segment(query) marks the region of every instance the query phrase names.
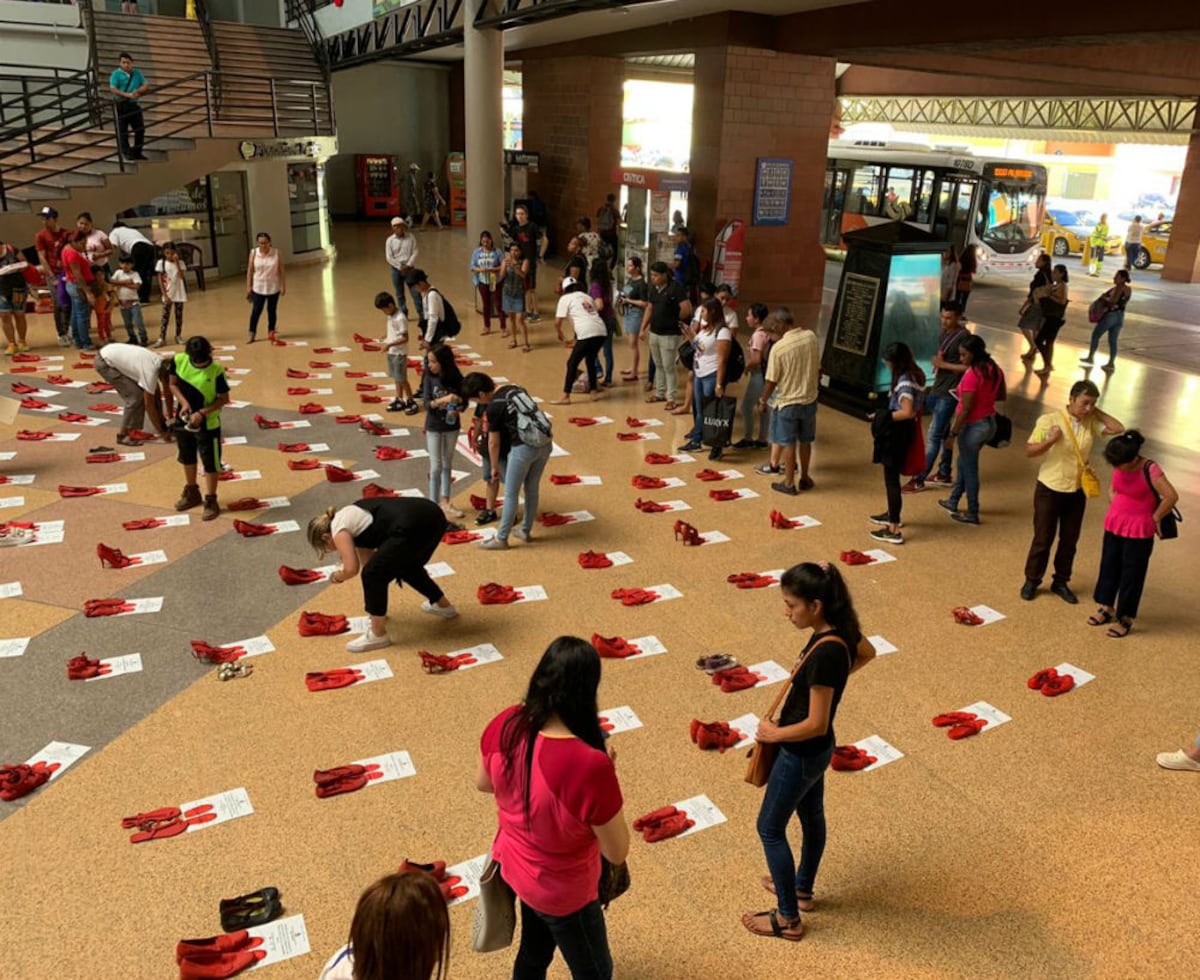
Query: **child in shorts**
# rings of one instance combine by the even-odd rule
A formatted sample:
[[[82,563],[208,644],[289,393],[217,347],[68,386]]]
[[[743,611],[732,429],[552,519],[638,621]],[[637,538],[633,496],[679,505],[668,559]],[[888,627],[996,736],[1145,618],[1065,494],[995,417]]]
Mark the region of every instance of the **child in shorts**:
[[[399,308],[393,296],[385,291],[375,297],[375,307],[387,316],[387,335],[379,341],[385,346],[388,376],[395,381],[395,397],[388,407],[389,411],[402,411],[407,415],[414,415],[420,412],[407,377],[407,354],[408,332],[406,316]]]
[[[134,268],[132,255],[124,254],[120,256],[120,268],[111,275],[110,282],[116,286],[117,298],[123,323],[127,332],[129,343],[147,346],[148,340],[138,293],[138,289],[142,284],[141,276]]]

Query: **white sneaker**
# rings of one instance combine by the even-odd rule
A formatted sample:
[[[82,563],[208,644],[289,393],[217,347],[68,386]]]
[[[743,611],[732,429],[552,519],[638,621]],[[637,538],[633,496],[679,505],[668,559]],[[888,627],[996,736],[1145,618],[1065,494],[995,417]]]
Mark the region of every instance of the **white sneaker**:
[[[514,537],[523,542],[528,543],[532,540],[531,532],[527,532],[522,528],[516,528],[513,533]]]
[[[452,502],[447,501],[446,503],[442,504],[443,513],[449,518],[460,519],[465,516],[463,511],[454,506]]]
[[[1175,752],[1158,754],[1156,758],[1157,764],[1164,769],[1182,771],[1200,771],[1200,762],[1196,762],[1181,749]]]
[[[445,607],[441,607],[426,600],[421,604],[421,611],[425,613],[448,619],[456,618],[458,614],[457,610],[452,604]]]
[[[71,342],[70,335],[58,335],[58,345],[61,347],[71,347]]]
[[[152,346],[157,349],[164,347],[166,342],[164,337],[159,337]]]
[[[502,539],[497,536],[485,540],[479,543],[479,548],[483,550],[507,550],[509,546],[506,540]]]
[[[375,636],[369,628],[363,635],[349,642],[346,647],[348,651],[358,653],[383,648],[392,645],[392,641],[388,635]]]

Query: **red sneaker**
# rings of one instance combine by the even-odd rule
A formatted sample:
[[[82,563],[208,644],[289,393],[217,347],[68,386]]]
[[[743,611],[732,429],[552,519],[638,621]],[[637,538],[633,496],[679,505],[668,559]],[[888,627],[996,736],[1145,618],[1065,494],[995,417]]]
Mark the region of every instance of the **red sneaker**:
[[[592,551],[588,551],[578,555],[578,562],[582,569],[595,569],[613,567],[613,561],[605,554]]]
[[[246,537],[266,536],[275,533],[276,528],[269,525],[259,524],[235,519],[233,522],[233,527],[241,536]]]

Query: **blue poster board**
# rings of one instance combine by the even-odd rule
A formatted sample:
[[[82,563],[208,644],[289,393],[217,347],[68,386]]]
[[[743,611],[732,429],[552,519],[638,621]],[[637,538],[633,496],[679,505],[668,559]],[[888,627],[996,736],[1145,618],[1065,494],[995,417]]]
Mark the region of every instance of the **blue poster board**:
[[[756,174],[752,224],[760,226],[783,226],[789,224],[793,162],[792,158],[758,158],[756,162]]]

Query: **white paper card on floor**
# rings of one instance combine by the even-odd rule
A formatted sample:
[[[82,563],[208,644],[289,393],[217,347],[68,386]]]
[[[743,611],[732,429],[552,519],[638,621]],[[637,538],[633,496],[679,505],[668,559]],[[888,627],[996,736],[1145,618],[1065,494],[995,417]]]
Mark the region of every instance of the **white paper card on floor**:
[[[673,461],[677,463],[688,463],[697,461],[695,457],[687,453],[677,453],[672,456]]]
[[[597,486],[602,485],[602,478],[597,475],[579,475],[576,482],[568,484],[556,484],[562,486]]]
[[[32,638],[30,637],[14,638],[0,639],[0,659],[16,657],[24,655]]]
[[[611,417],[603,416],[595,416],[591,417],[594,423],[599,425],[608,424],[612,424],[614,421]],[[592,426],[580,426],[586,428]]]
[[[164,602],[164,596],[135,599],[130,599],[126,600],[133,608],[127,611],[116,614],[118,616],[136,615],[143,614],[156,613],[162,610]]]
[[[222,437],[222,447],[248,445],[248,440],[246,436]]]
[[[987,702],[981,701],[956,710],[975,714],[979,718],[988,722],[979,734],[987,733],[998,726],[1011,721],[1011,717]]]
[[[109,672],[90,678],[86,678],[87,682],[115,677],[124,674],[140,672],[144,669],[141,654],[135,653],[111,658],[101,658],[100,663],[109,667]]]
[[[198,807],[208,805],[212,806],[211,813],[215,814],[215,818],[204,823],[189,826],[186,832],[191,833],[207,829],[228,821],[250,815],[254,812],[248,793],[245,788],[238,788],[196,800],[179,804],[179,809],[185,813]]]
[[[872,564],[877,564],[891,562],[896,560],[895,556],[881,549],[871,549],[862,553],[872,559]]]
[[[610,735],[614,735],[643,727],[643,723],[629,705],[599,711],[602,729]]]
[[[355,682],[354,686],[371,682],[389,679],[394,676],[387,661],[381,659],[350,665],[347,669],[360,671],[364,675],[362,679]]]
[[[480,891],[480,880],[487,863],[488,855],[486,853],[463,862],[446,867],[446,877],[457,877],[461,880],[453,887],[457,888],[466,887],[466,893],[449,901],[448,906],[452,907],[478,898]]]
[[[869,772],[905,757],[903,753],[878,735],[873,735],[853,743],[854,746],[864,751],[869,755],[877,758],[876,762],[858,771]]]
[[[163,526],[170,527],[190,526],[190,514],[174,514],[170,515],[163,515],[153,518],[164,522]]]
[[[732,480],[735,479],[740,479],[744,478],[744,474],[735,469],[727,469],[717,471],[726,479]]]
[[[10,497],[0,498],[0,509],[19,507],[25,506],[25,498],[22,496],[17,496],[15,497]]]
[[[664,478],[659,478],[664,480],[664,486],[657,489],[667,489],[680,488],[687,485],[687,482],[677,477],[666,477]]]
[[[628,660],[634,660],[667,653],[667,649],[658,637],[651,635],[631,639],[626,642],[636,647],[642,652],[623,659]]]
[[[454,570],[447,562],[436,562],[425,565],[425,572],[433,579],[443,578],[455,574]]]
[[[250,368],[226,368],[226,374],[230,374],[238,376],[242,376],[247,375],[252,372]]]
[[[517,586],[515,590],[521,594],[521,598],[516,600],[516,604],[535,601],[543,601],[548,599],[548,595],[545,588],[541,585]]]
[[[796,526],[791,529],[806,529],[821,526],[821,521],[810,515],[800,515],[789,517],[788,520],[794,522]]]
[[[32,765],[39,761],[47,764],[58,763],[59,767],[50,777],[50,781],[56,780],[73,764],[89,751],[91,747],[82,745],[57,741],[51,741],[44,748],[27,760],[26,765]]]
[[[765,577],[769,577],[774,580],[766,588],[779,588],[781,580],[786,570],[781,568],[759,572],[758,574]]]
[[[264,925],[252,927],[247,930],[250,936],[263,938],[263,942],[257,949],[265,951],[267,955],[262,959],[257,961],[245,971],[249,972],[288,959],[310,953],[311,947],[303,915],[298,914],[276,920]]]
[[[876,655],[880,656],[893,654],[898,652],[898,648],[880,635],[872,635],[867,638],[874,648]]]
[[[664,422],[660,419],[654,418],[639,418],[641,419],[634,419],[641,424],[635,427],[636,428],[650,427],[650,428],[663,426]]]
[[[250,407],[251,403],[252,402],[232,399],[224,406],[231,409],[242,409]]]
[[[219,645],[223,646],[240,646],[245,651],[242,657],[252,657],[274,652],[276,649],[271,640],[264,634],[246,639]]]
[[[300,531],[300,526],[298,522],[293,520],[289,520],[279,522],[269,523],[265,525],[274,528],[277,534],[296,532]]]
[[[568,517],[572,519],[571,523],[583,523],[595,520],[594,515],[586,510],[580,510],[578,511],[570,511],[563,514],[563,516]]]
[[[612,566],[616,567],[633,563],[633,558],[626,553],[619,551],[605,553],[606,557],[612,562]]]
[[[290,506],[290,498],[279,496],[281,497],[275,497],[259,498],[264,505],[264,509],[270,509],[286,507]]]
[[[683,593],[673,586],[669,584],[662,584],[649,587],[648,591],[656,593],[657,597],[653,602],[658,602],[681,598],[683,597]]]
[[[703,546],[731,542],[729,536],[718,530],[700,532]]]
[[[969,608],[984,621],[978,625],[987,625],[1005,619],[1005,615],[990,607],[985,605],[978,605]]]
[[[650,512],[653,513],[681,512],[691,510],[690,504],[683,500],[677,499],[678,500],[662,501],[658,503],[667,508],[665,511]]]
[[[291,430],[311,427],[311,422],[305,418],[300,420],[295,420],[282,422],[279,427],[281,429]]]
[[[339,565],[326,565],[317,567],[312,570],[321,574],[322,578],[318,581],[328,581],[330,575],[340,567]],[[364,621],[369,621],[367,617],[359,617]],[[359,631],[365,633],[365,627]],[[353,619],[349,621],[353,624]]]
[[[167,563],[167,556],[165,550],[155,550],[146,552],[128,555],[129,558],[138,560],[136,564],[128,566],[126,568],[139,568],[148,565]]]
[[[132,452],[128,453],[119,453],[118,458],[120,462],[140,462],[145,461],[146,457],[145,452]]]
[[[23,594],[23,588],[19,581],[5,583],[0,583],[0,598],[10,598],[17,597]]]
[[[1067,662],[1063,662],[1055,667],[1060,675],[1068,675],[1073,678],[1075,687],[1080,687],[1095,679],[1095,675],[1088,672]]]
[[[732,747],[736,749],[744,748],[754,744],[757,731],[760,720],[758,716],[752,713],[748,713],[728,721],[730,728],[739,732],[744,736]]]
[[[726,817],[706,795],[702,794],[673,804],[677,809],[685,812],[690,819],[695,821],[695,825],[676,836],[680,838],[685,837],[702,830],[711,828],[727,821]]]
[[[255,470],[247,470],[245,471],[236,471],[231,475],[224,478],[221,482],[242,482],[256,480],[260,480],[262,477],[261,471]]]
[[[476,662],[471,664],[465,664],[458,669],[465,670],[502,660],[503,658],[499,650],[493,645],[489,643],[484,643],[468,648],[451,651],[446,655],[452,658],[461,655],[469,655],[475,658]]]
[[[34,539],[21,547],[35,547],[41,545],[61,543],[65,540],[65,521],[37,522],[34,526]]]
[[[5,462],[10,461],[16,457],[17,453],[14,451],[5,451],[0,453],[0,462]]]
[[[108,495],[119,494],[128,492],[128,485],[125,483],[116,483],[112,484],[100,484],[97,489],[101,491],[100,495]]]
[[[79,440],[83,434],[78,432],[70,433],[53,433],[47,438],[39,441],[43,443],[60,442],[71,442]]]
[[[639,438],[635,440],[626,440],[629,441],[657,441],[661,440],[661,436],[653,432],[647,432],[636,430],[635,431]]]
[[[416,770],[408,751],[400,750],[365,759],[354,760],[352,764],[365,766],[378,765],[382,774],[377,778],[368,780],[367,784],[368,788],[387,782],[416,775]]]
[[[23,408],[22,411],[29,411],[46,414],[55,412],[66,411],[68,406],[58,404],[52,404],[48,403],[43,407],[37,407]]]
[[[312,443],[308,445],[308,452],[321,453],[331,451],[329,445],[325,443]]]
[[[6,477],[3,485],[25,486],[33,484],[36,478],[36,474],[13,474]]]
[[[790,672],[777,663],[771,660],[748,666],[750,672],[764,675],[765,679],[758,682],[755,687],[762,687],[788,680]]]
[[[551,458],[571,456],[571,454],[560,446],[555,442],[552,449]]]

